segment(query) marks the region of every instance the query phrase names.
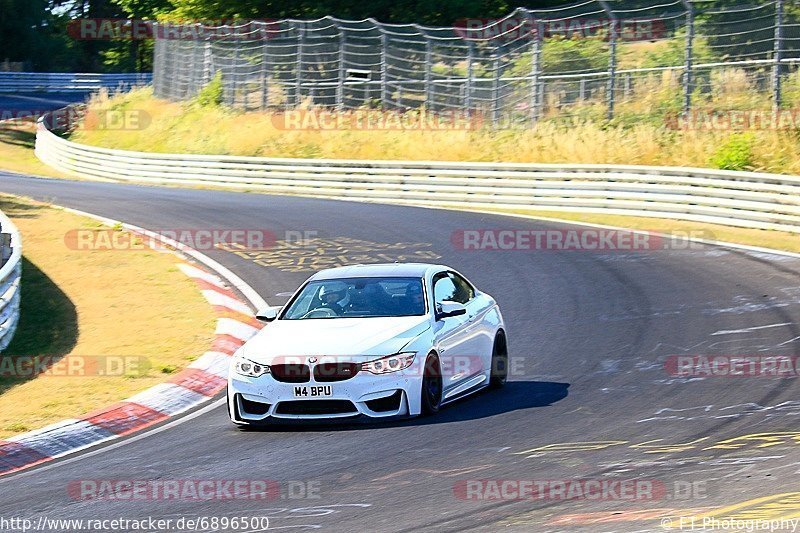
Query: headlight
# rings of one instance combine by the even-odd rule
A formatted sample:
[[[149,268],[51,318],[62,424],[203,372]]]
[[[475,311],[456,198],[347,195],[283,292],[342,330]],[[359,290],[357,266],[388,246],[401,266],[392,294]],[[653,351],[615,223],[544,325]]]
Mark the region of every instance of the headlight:
[[[415,353],[402,353],[385,357],[368,362],[362,364],[361,369],[374,374],[384,374],[403,370],[409,367],[413,364],[415,357]]]
[[[234,360],[234,371],[238,374],[250,377],[259,377],[270,372],[269,366],[258,363],[240,357]]]

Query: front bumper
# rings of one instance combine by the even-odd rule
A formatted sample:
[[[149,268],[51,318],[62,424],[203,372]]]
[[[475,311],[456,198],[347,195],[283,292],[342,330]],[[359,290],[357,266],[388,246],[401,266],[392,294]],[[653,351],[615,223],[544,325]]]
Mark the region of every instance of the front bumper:
[[[304,383],[287,383],[275,380],[270,373],[255,379],[232,373],[228,381],[228,409],[233,422],[242,425],[262,425],[275,422],[352,420],[365,419],[379,420],[418,415],[420,411],[419,400],[422,380],[418,377],[401,372],[395,374],[377,375],[361,372],[348,380],[335,382],[316,382],[313,378]],[[323,397],[311,398],[295,397],[295,387],[330,387],[332,395]]]

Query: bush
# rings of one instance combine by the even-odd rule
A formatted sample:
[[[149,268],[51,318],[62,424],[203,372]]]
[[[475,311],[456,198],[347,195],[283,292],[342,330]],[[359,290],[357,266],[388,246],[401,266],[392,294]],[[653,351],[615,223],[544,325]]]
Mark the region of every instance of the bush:
[[[198,106],[207,108],[210,107],[219,107],[223,104],[224,92],[222,72],[218,71],[213,78],[205,87],[200,90],[194,100],[194,101]]]
[[[749,133],[747,134],[734,134],[719,148],[712,158],[712,164],[717,168],[724,170],[732,170],[737,171],[752,170],[754,166],[754,154],[753,147],[755,139],[753,134]]]

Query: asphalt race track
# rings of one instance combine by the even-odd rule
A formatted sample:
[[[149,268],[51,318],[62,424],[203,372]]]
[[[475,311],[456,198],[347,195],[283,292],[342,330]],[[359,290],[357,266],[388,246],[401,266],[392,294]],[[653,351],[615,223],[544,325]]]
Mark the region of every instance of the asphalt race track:
[[[48,111],[59,109],[71,104],[83,102],[89,93],[73,92],[65,93],[36,93],[14,94],[0,94],[0,114],[10,114],[22,112],[35,112],[38,114]]]
[[[26,195],[153,229],[266,229],[283,238],[286,232],[316,232],[318,251],[309,254],[287,246],[283,252],[260,257],[217,250],[209,254],[247,281],[271,304],[279,304],[316,268],[340,261],[422,260],[445,263],[457,269],[500,302],[509,327],[513,377],[504,390],[484,393],[446,408],[437,417],[380,425],[238,431],[221,405],[180,424],[81,458],[62,461],[0,479],[0,515],[60,518],[168,518],[216,516],[270,516],[272,527],[334,531],[664,531],[652,509],[677,517],[797,490],[800,403],[794,378],[674,378],[663,368],[670,355],[800,355],[800,259],[707,246],[686,250],[622,251],[463,251],[453,244],[454,231],[481,229],[569,229],[575,226],[465,213],[265,195],[39,179],[0,173],[0,191]],[[274,501],[79,501],[68,495],[70,481],[89,479],[246,479],[311,482],[318,488],[318,499],[279,498]],[[654,479],[666,492],[652,501],[527,500],[465,500],[460,489],[467,480],[534,480],[605,479]],[[755,516],[798,516],[798,503],[783,499],[763,509],[752,503]],[[688,482],[697,490],[682,493]]]

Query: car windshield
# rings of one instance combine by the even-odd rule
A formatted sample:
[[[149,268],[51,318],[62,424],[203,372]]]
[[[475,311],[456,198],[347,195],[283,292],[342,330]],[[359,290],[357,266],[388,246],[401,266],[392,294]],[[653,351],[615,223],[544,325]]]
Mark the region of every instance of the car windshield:
[[[425,314],[425,298],[421,278],[349,278],[343,279],[322,280],[309,282],[303,289],[287,306],[280,319],[286,320],[382,317],[418,316]]]

